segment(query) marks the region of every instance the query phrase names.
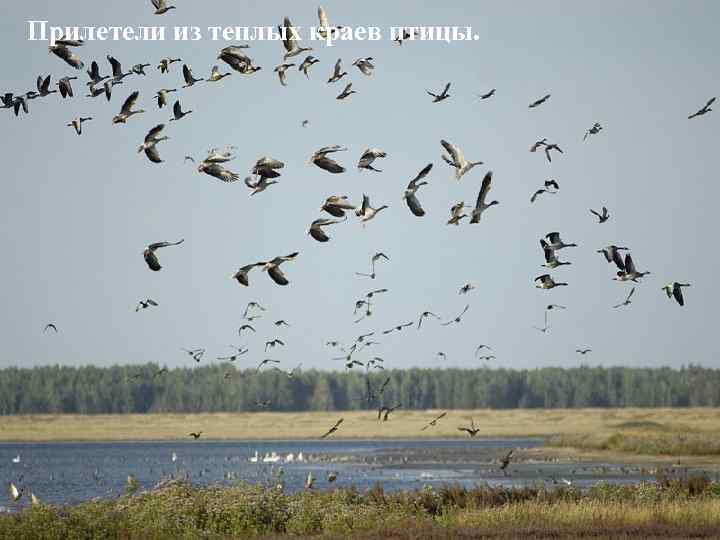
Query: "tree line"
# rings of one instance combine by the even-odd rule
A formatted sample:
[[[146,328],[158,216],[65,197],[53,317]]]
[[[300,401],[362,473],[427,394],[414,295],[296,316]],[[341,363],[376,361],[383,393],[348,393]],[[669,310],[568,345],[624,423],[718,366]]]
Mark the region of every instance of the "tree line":
[[[166,369],[154,364],[104,367],[85,366],[79,367],[51,366],[28,368],[9,367],[0,370],[0,414],[67,413],[81,414],[126,413],[271,411],[316,411],[373,409],[379,406],[400,404],[407,409],[646,407],[720,406],[720,370],[691,366],[678,369],[664,368],[592,367],[523,369],[405,369],[399,370],[334,372],[312,370],[295,372],[292,377],[277,370],[236,370],[233,364],[217,364],[202,367]]]

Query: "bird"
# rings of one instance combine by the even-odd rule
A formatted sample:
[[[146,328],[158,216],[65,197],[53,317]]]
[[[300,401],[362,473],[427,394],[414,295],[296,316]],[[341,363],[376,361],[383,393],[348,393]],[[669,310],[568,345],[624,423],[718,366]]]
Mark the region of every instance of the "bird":
[[[476,286],[471,283],[467,283],[460,288],[458,294],[467,294],[472,290],[476,289]]]
[[[250,350],[246,348],[245,349],[241,348],[236,348],[236,353],[228,356],[220,357],[216,357],[216,359],[224,361],[234,362],[235,361],[241,356],[245,354]]]
[[[486,204],[487,195],[490,189],[493,175],[493,171],[488,171],[483,180],[477,199],[475,208],[472,210],[471,214],[470,223],[473,224],[479,223],[484,212],[493,205],[500,204],[496,199]]]
[[[420,431],[424,431],[428,429],[429,427],[433,427],[436,426],[438,421],[443,418],[447,415],[446,411],[441,413],[441,414],[437,416],[424,426]]]
[[[24,488],[19,490],[12,481],[9,485],[9,491],[11,498],[13,502],[16,502],[21,498],[24,491]]]
[[[309,75],[308,71],[311,66],[319,62],[319,60],[312,55],[308,55],[299,66],[298,70],[304,73],[309,80]]]
[[[201,361],[205,353],[205,349],[203,348],[191,349],[187,349],[183,348],[182,350],[186,352],[190,357],[197,362]]]
[[[422,181],[429,173],[433,166],[431,162],[423,168],[408,184],[405,190],[403,197],[408,207],[413,214],[418,217],[423,217],[426,213],[416,196],[416,193],[421,186],[428,185],[427,181]]]
[[[63,77],[57,81],[57,86],[62,98],[73,97],[74,95],[71,80],[77,80],[77,77]]]
[[[190,110],[183,112],[182,109],[181,104],[179,100],[176,100],[173,107],[173,116],[169,121],[176,121],[180,120],[187,115],[191,114],[194,111]]]
[[[48,77],[43,78],[42,76],[38,76],[36,83],[36,85],[38,92],[38,97],[45,97],[53,93],[57,93],[57,90],[49,90],[51,79],[51,75],[46,76]]]
[[[388,421],[390,414],[402,406],[398,404],[392,407],[385,406],[381,406],[378,410],[378,421],[380,421],[382,416],[382,421],[384,422]]]
[[[551,232],[545,235],[545,237],[548,241],[548,247],[556,251],[562,249],[569,247],[577,247],[577,244],[572,243],[568,244],[561,240],[559,232]]]
[[[688,119],[692,119],[696,117],[704,115],[707,113],[713,111],[710,107],[714,102],[716,99],[716,97],[712,97],[712,98],[708,100],[704,106],[696,112],[688,116]]]
[[[423,320],[424,320],[431,316],[438,320],[442,319],[437,315],[432,312],[428,311],[424,311],[420,316],[418,320],[418,330],[419,330],[422,324]]]
[[[356,206],[348,201],[348,197],[344,196],[332,195],[326,199],[320,209],[321,210],[326,212],[335,217],[344,217],[347,210],[355,210]]]
[[[204,173],[210,176],[212,176],[225,183],[232,183],[239,180],[239,175],[223,167],[220,163],[228,160],[222,158],[216,159],[211,155],[202,162],[197,168],[198,172]]]
[[[151,64],[136,64],[131,67],[131,71],[133,74],[138,75],[146,76],[148,74],[144,71],[146,67],[150,67]]]
[[[146,309],[152,306],[158,306],[158,303],[153,300],[149,298],[145,300],[141,300],[137,305],[135,311],[136,312],[140,311],[142,309]]]
[[[402,31],[394,41],[398,43],[398,45],[402,45],[403,41],[408,40],[408,39],[413,40],[419,35],[419,31],[414,28],[406,29],[408,28],[403,28]]]
[[[147,246],[143,253],[143,256],[149,268],[153,271],[158,271],[162,268],[155,253],[157,249],[179,245],[183,243],[185,239],[182,239],[176,242],[161,242],[153,243]]]
[[[274,326],[279,327],[284,326],[288,327],[290,326],[285,320],[281,319],[274,322]]]
[[[360,58],[354,61],[352,65],[358,68],[360,72],[367,76],[371,76],[375,67],[373,63],[373,57],[366,57],[364,58]]]
[[[324,439],[336,432],[341,424],[343,423],[344,419],[345,418],[340,418],[329,430],[322,435],[321,435],[320,439]]]
[[[288,17],[285,17],[283,21],[283,26],[278,28],[281,34],[284,47],[286,51],[283,60],[296,56],[304,52],[314,50],[308,46],[307,48],[298,46],[297,42],[298,40],[298,33]]]
[[[607,208],[603,205],[601,212],[598,212],[590,208],[590,212],[598,218],[598,223],[605,223],[609,218],[609,214]]]
[[[601,124],[597,122],[595,122],[592,127],[587,130],[583,138],[583,142],[591,135],[595,135],[599,133],[603,128]]]
[[[617,308],[630,305],[631,303],[631,298],[633,295],[635,291],[635,287],[632,287],[632,288],[624,301],[619,304],[613,306],[613,308]]]
[[[309,161],[325,171],[336,174],[345,172],[346,169],[328,156],[328,154],[348,150],[337,145],[332,145],[320,149],[313,153]]]
[[[234,70],[245,75],[250,75],[262,69],[261,66],[252,66],[252,60],[244,51],[250,46],[246,45],[232,45],[222,49],[217,59],[221,60],[229,65]]]
[[[330,237],[323,231],[322,227],[340,223],[347,220],[347,216],[341,219],[317,219],[312,222],[308,230],[308,234],[313,238],[319,242],[325,242],[329,241]]]
[[[543,250],[546,263],[541,266],[553,269],[563,265],[570,265],[570,262],[562,262],[557,259],[555,251],[544,239],[540,239],[540,243]]]
[[[183,64],[183,78],[185,82],[185,85],[183,85],[183,88],[187,88],[191,87],[198,82],[202,82],[204,79],[197,79],[193,77],[191,68],[187,64]]]
[[[190,432],[188,435],[194,439],[196,440],[200,438],[200,437],[203,432],[201,431],[197,431],[199,432]]]
[[[682,291],[682,288],[692,286],[688,283],[684,283],[674,282],[664,286],[662,290],[664,290],[668,298],[674,298],[680,306],[684,306],[684,299]]]
[[[274,68],[274,72],[278,73],[279,80],[282,86],[287,86],[286,75],[286,71],[291,67],[295,66],[294,62],[290,64],[284,63]]]
[[[343,100],[350,96],[351,94],[358,93],[350,88],[352,88],[352,83],[348,83],[341,93],[335,98],[338,100]]]
[[[256,371],[260,371],[262,367],[271,363],[279,364],[280,362],[281,361],[265,358],[267,359],[262,360],[256,369]]]
[[[300,370],[302,363],[300,363],[291,370],[290,371],[286,371],[280,368],[274,366],[274,370],[285,375],[290,379],[294,377],[296,372]]]
[[[460,323],[461,321],[462,316],[469,310],[470,306],[466,305],[462,312],[453,319],[444,323],[442,323],[442,326],[448,326],[448,325]]]
[[[617,281],[630,281],[637,282],[638,279],[650,274],[650,271],[643,272],[637,271],[633,260],[629,252],[625,257],[623,267],[618,270],[616,275],[613,279]]]
[[[514,452],[514,449],[510,449],[507,453],[501,460],[500,470],[506,475],[507,473],[507,468],[510,464],[511,458]]]
[[[271,279],[277,284],[283,286],[288,285],[289,282],[284,274],[280,269],[280,265],[286,262],[294,260],[299,254],[299,252],[295,252],[285,256],[276,257],[270,261],[266,262],[262,268],[262,270],[267,272]]]
[[[303,120],[301,123],[301,125],[303,128],[307,126],[309,124],[309,120]]]
[[[486,349],[492,351],[492,349],[490,346],[483,344],[481,344],[477,346],[475,350],[475,356],[477,356],[481,350]]]
[[[33,493],[31,491],[30,495],[31,499],[31,504],[36,506],[41,504],[41,502],[39,498]]]
[[[164,124],[159,124],[150,130],[145,137],[143,144],[139,146],[138,153],[143,152],[144,151],[147,158],[154,163],[162,163],[163,161],[159,154],[156,145],[160,142],[170,139],[166,136],[160,137],[157,136],[161,133],[165,126]]]
[[[363,151],[363,153],[359,161],[357,166],[360,171],[364,169],[369,170],[376,172],[383,172],[380,170],[372,167],[372,163],[379,158],[384,158],[387,156],[386,152],[377,148],[371,148]]]
[[[437,103],[442,101],[450,97],[450,95],[448,92],[451,84],[449,81],[445,86],[441,93],[437,94],[433,93],[426,89],[427,94],[433,97],[432,103]]]
[[[537,141],[531,145],[530,150],[530,152],[535,152],[541,147],[543,147],[547,145],[547,138],[543,138],[543,139]]]
[[[183,61],[179,58],[175,59],[170,57],[161,59],[159,65],[156,67],[161,71],[161,75],[162,74],[168,73],[170,66],[174,63]]]
[[[67,127],[73,127],[79,137],[82,133],[82,125],[84,122],[92,120],[92,117],[78,117],[67,124]]]
[[[105,56],[111,65],[113,75],[111,78],[113,82],[120,82],[126,77],[132,74],[132,72],[127,72],[123,73],[121,63],[115,58],[109,55]]]
[[[259,262],[246,265],[239,268],[237,272],[235,272],[230,278],[237,280],[240,285],[249,286],[249,272],[253,269],[264,265],[264,262]]]
[[[218,82],[222,80],[222,79],[231,75],[232,74],[228,72],[224,73],[221,73],[218,65],[214,65],[211,70],[211,75],[204,81],[209,82]]]
[[[482,165],[483,161],[467,161],[460,149],[456,146],[444,140],[441,140],[441,144],[448,153],[449,153],[450,157],[442,155],[444,161],[456,169],[455,178],[459,180],[476,165]]]
[[[555,282],[549,274],[546,274],[536,277],[534,281],[540,283],[536,283],[536,288],[548,289],[552,289],[558,286],[566,286],[569,284],[562,282]]]
[[[608,263],[615,263],[619,269],[623,270],[625,269],[624,262],[622,255],[619,251],[626,251],[630,248],[625,247],[621,247],[613,245],[610,245],[602,249],[595,251],[598,253],[602,253],[606,259]]]
[[[238,334],[241,335],[244,330],[250,330],[255,333],[256,333],[256,331],[254,327],[249,324],[244,324],[240,326],[238,330]]]
[[[474,421],[471,417],[471,426],[469,427],[458,427],[458,430],[466,432],[472,438],[473,438],[478,434],[480,430],[479,428],[475,428],[474,423]]]
[[[546,193],[551,194],[556,194],[559,190],[559,185],[556,180],[552,179],[544,181],[544,187],[535,191],[530,200],[533,204],[539,195]]]
[[[53,323],[49,323],[45,325],[43,332],[48,332],[46,331],[50,329],[54,330],[55,333],[58,333],[58,330],[55,324]]]
[[[56,40],[54,45],[49,46],[49,52],[56,55],[59,58],[66,62],[67,64],[76,69],[83,69],[84,64],[78,55],[73,52],[69,47],[76,47],[84,45],[82,40],[71,40],[63,38],[60,40]]]
[[[99,65],[96,61],[92,61],[90,69],[86,71],[87,75],[91,78],[90,82],[86,83],[89,86],[94,86],[108,78],[108,76],[104,76],[100,75]]]
[[[338,473],[334,471],[329,471],[327,475],[327,479],[328,483],[333,483],[337,478]]]
[[[342,71],[342,64],[341,66],[342,59],[338,59],[335,64],[333,70],[332,74],[328,80],[328,83],[333,83],[338,81],[348,74],[346,73],[348,72]]]
[[[243,319],[247,318],[248,314],[249,313],[251,309],[257,309],[261,311],[266,311],[266,308],[265,308],[257,302],[253,301],[252,301],[247,304],[247,305],[243,314]]]
[[[476,359],[483,361],[487,361],[496,359],[496,356],[494,355],[488,355],[484,356],[480,356]]]
[[[155,8],[154,15],[162,15],[166,13],[172,9],[176,9],[176,6],[171,5],[169,6],[167,5],[166,0],[151,0],[152,4]]]
[[[548,162],[552,162],[550,151],[555,150],[560,153],[564,153],[562,149],[557,145],[557,144],[554,143],[550,144],[545,144],[544,147],[544,151]]]
[[[168,101],[168,93],[172,93],[177,91],[177,89],[162,89],[157,92],[156,97],[159,110],[160,109],[167,105]]]
[[[445,352],[441,351],[438,351],[436,355],[437,358],[443,360],[447,360],[447,356]]]
[[[379,252],[374,254],[371,258],[371,273],[369,274],[361,273],[357,272],[354,274],[365,277],[369,277],[374,280],[376,276],[375,267],[376,262],[382,259],[389,261],[390,260],[388,256],[381,252]]]
[[[121,109],[120,113],[114,116],[112,120],[112,124],[125,123],[131,117],[137,114],[140,114],[146,112],[142,109],[136,110],[132,110],[139,96],[139,91],[134,91],[125,101]]]
[[[535,108],[541,105],[547,101],[551,96],[551,94],[547,94],[542,97],[536,100],[529,104],[528,108]]]
[[[464,201],[460,201],[451,207],[450,211],[451,215],[450,219],[447,222],[448,225],[452,225],[459,226],[461,219],[468,217],[467,214],[462,213],[465,207]]]
[[[588,348],[584,348],[586,349],[576,349],[576,353],[577,353],[584,356],[585,355],[592,351],[592,349]]]
[[[414,321],[409,322],[401,324],[387,330],[383,330],[383,334],[387,335],[395,331],[402,331],[402,329],[412,326],[414,326]]]
[[[567,307],[565,306],[560,305],[556,304],[550,304],[545,307],[546,311],[550,311],[554,309],[567,309]]]
[[[478,96],[479,99],[484,100],[485,100],[495,95],[496,89],[494,88],[488,92],[484,94]]]
[[[368,195],[364,194],[363,199],[362,206],[354,211],[356,216],[360,217],[362,222],[364,224],[376,217],[378,213],[385,209],[390,208],[386,205],[384,205],[374,208],[370,205],[370,200]]]
[[[536,326],[532,327],[543,333],[546,333],[549,328],[548,319],[548,313],[547,308],[544,313],[544,326],[542,327],[538,327]]]
[[[273,348],[279,345],[284,346],[285,346],[285,343],[281,340],[276,338],[265,343],[265,351],[267,352],[268,347],[269,348]]]
[[[318,11],[319,26],[317,30],[317,35],[323,39],[327,39],[328,37],[332,37],[333,32],[343,28],[342,26],[331,26],[328,19],[327,14],[322,6],[318,7]]]

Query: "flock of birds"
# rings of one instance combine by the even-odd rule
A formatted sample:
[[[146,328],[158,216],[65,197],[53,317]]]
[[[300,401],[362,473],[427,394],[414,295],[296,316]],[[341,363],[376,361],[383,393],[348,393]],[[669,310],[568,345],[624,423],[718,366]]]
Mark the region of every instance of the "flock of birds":
[[[346,221],[354,214],[365,226],[389,207],[384,204],[374,206],[367,194],[358,205],[345,195],[332,194],[326,198],[319,209],[329,215],[311,221],[307,233],[315,241],[325,243],[331,240],[326,228]],[[248,54],[249,45],[233,45],[222,48],[217,57],[231,71],[222,71],[219,65],[212,66],[208,78],[196,78],[187,62],[182,65],[182,91],[199,84],[218,84],[232,75],[253,76],[262,69]],[[89,99],[104,96],[110,102],[117,86],[132,84],[133,78],[147,76],[148,63],[135,64],[126,72],[120,60],[107,55],[110,71],[103,75],[99,64],[93,60],[86,72]],[[63,75],[53,86],[51,75],[37,77],[36,89],[17,94],[7,93],[1,96],[2,107],[17,115],[29,113],[29,102],[56,94],[62,99],[74,99],[77,76]],[[310,79],[312,67],[320,61],[294,39],[295,27],[286,16],[279,29],[286,37],[282,41],[282,62],[274,68],[281,85],[287,86],[290,71],[296,69]],[[539,240],[547,271],[534,279],[536,288],[547,290],[569,285],[549,273],[572,263],[558,258],[563,249],[577,247],[576,243],[566,243],[555,230]],[[493,183],[493,171],[486,171],[474,205],[459,201],[450,208],[447,224],[457,226],[466,218],[470,224],[479,224],[488,210],[500,202],[488,199]],[[290,282],[282,267],[297,260],[300,253],[295,252],[266,260],[247,262],[231,276],[240,286],[249,287],[252,270],[261,270],[278,286],[287,286]],[[197,171],[225,183],[236,183],[242,176],[230,169],[236,147],[212,148],[197,166]],[[598,250],[607,262],[616,265],[615,281],[637,284],[651,272],[638,270],[628,247],[610,245]],[[276,158],[261,156],[250,168],[244,182],[255,196],[277,183],[285,164]],[[339,358],[347,368],[384,369],[384,360],[378,355],[366,360],[357,359],[358,353],[378,343],[370,339],[377,334],[371,332],[360,336],[347,348],[338,340],[328,340],[327,346],[340,349],[344,354]],[[442,161],[452,170],[455,180],[460,181],[484,162],[468,159],[457,144],[441,139]],[[435,164],[429,162],[408,183],[402,198],[412,215],[421,218],[427,214],[418,196]],[[330,175],[347,172],[337,156],[349,149],[336,145],[321,147],[310,156],[310,162]],[[76,51],[84,45],[82,40],[63,37],[49,47],[49,51],[78,72],[86,67]],[[158,146],[170,139],[165,133],[166,123],[160,123],[150,128],[138,149],[152,164],[164,163]],[[159,110],[169,106],[171,94],[177,94],[168,122],[180,122],[193,113],[182,106],[178,88],[159,88],[153,98]],[[367,378],[367,404],[377,402],[377,419],[385,422],[402,404],[383,402],[382,395],[391,379],[374,389]],[[119,111],[111,119],[112,124],[123,124],[147,112],[138,106],[141,92],[134,90],[123,100]],[[144,260],[151,271],[162,270],[157,250],[182,245],[184,239],[152,242],[143,251]],[[388,289],[381,288],[370,291],[355,303],[356,322],[370,316],[377,301]],[[362,152],[357,164],[359,170],[381,173],[376,164],[389,155],[379,148],[368,148]],[[530,145],[530,153],[542,150],[548,163],[565,152],[558,144],[543,138]],[[415,320],[404,322],[381,332],[385,335],[415,326],[419,332],[424,322],[442,317],[426,310]],[[251,323],[265,309],[258,302],[250,302],[244,314],[245,321],[237,333],[257,332]],[[535,204],[540,197],[559,194],[560,186],[556,179],[549,179],[531,195],[530,202]],[[681,306],[685,303],[683,291],[690,283],[673,281],[661,289]],[[356,272],[358,276],[376,279],[378,263],[390,263],[390,257],[380,251],[370,258],[370,273]],[[373,57],[361,57],[351,63],[363,76],[372,77],[376,65]],[[319,26],[318,35],[323,37],[343,27],[329,25],[326,11],[322,7],[318,9]],[[348,76],[341,58],[334,63],[327,84],[333,84]],[[161,76],[169,76],[181,58],[160,59],[156,67]],[[277,360],[265,357],[255,370],[270,366],[291,378],[298,372],[300,365],[290,371],[281,369]],[[436,105],[451,98],[449,81],[440,91],[426,91]],[[80,116],[67,123],[79,137],[93,117]],[[600,210],[589,209],[600,225],[607,223],[611,214],[603,205]],[[233,346],[234,352],[217,359],[233,362],[248,352],[247,348]],[[157,16],[176,8],[162,0],[151,0]],[[713,97],[701,108],[687,117],[693,119],[712,112]],[[136,311],[159,307],[158,301],[148,298],[138,301]],[[583,141],[600,134],[604,127],[596,121],[584,134]],[[494,354],[480,355],[485,350],[492,352],[491,346],[480,344],[474,354],[482,360],[494,360]],[[460,323],[470,307],[469,303],[458,315],[440,323],[446,326]],[[548,330],[548,312],[566,307],[550,303],[545,309],[545,326],[535,328],[543,333]],[[265,351],[287,344],[277,335],[265,342]],[[529,102],[528,109],[536,109],[552,98],[550,93]],[[196,362],[201,362],[205,348],[184,350]],[[330,437],[341,429],[344,419],[340,419],[319,438]],[[356,92],[348,82],[336,99],[344,100]],[[623,300],[613,308],[629,307],[635,290],[634,286]],[[400,45],[416,36],[414,31],[407,30],[395,41]],[[424,425],[420,431],[432,428],[448,414],[444,412]],[[472,421],[470,426],[457,428],[473,437],[479,432]],[[491,99],[497,90],[493,89],[478,96],[481,101]],[[468,295],[476,286],[468,282],[458,293]],[[272,404],[260,398],[255,405],[265,409]],[[591,352],[591,348],[578,348],[577,353],[583,356]],[[49,323],[44,330],[59,331],[55,323]],[[276,330],[287,324],[283,319],[274,323]],[[195,439],[201,438],[202,430],[188,434]],[[503,461],[505,470],[511,457],[511,451]],[[305,53],[304,60],[287,62]],[[160,376],[168,370],[163,367],[153,376]],[[195,163],[195,158],[186,155],[184,160]],[[439,350],[438,359],[447,355]]]

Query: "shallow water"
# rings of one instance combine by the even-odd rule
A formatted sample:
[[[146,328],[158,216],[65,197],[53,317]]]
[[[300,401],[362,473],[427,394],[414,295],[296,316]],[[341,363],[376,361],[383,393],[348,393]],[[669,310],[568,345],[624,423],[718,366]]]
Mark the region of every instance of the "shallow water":
[[[355,486],[361,490],[380,482],[386,490],[411,489],[427,484],[436,486],[453,481],[468,486],[484,483],[508,486],[558,482],[569,479],[578,487],[586,487],[600,481],[623,483],[654,478],[652,470],[618,463],[562,463],[552,460],[531,460],[522,457],[523,450],[542,446],[542,439],[525,439],[334,441],[269,441],[234,442],[202,440],[197,441],[167,442],[0,444],[0,478],[6,487],[12,481],[26,493],[17,504],[5,503],[5,509],[28,505],[29,492],[36,494],[43,502],[61,504],[115,496],[125,493],[128,474],[134,475],[142,489],[150,489],[163,479],[187,475],[196,484],[232,484],[241,481],[276,485],[281,479],[288,491],[301,490],[311,470],[318,488],[328,487],[327,474],[332,471],[338,473],[334,486]],[[498,461],[510,447],[516,449],[517,459],[511,464],[507,475],[498,469]],[[262,463],[263,456],[275,452],[282,458],[276,463]],[[250,461],[256,451],[260,457],[257,463]],[[293,455],[294,461],[285,460],[289,453]],[[19,455],[20,463],[12,462]],[[303,462],[297,461],[302,452]]]

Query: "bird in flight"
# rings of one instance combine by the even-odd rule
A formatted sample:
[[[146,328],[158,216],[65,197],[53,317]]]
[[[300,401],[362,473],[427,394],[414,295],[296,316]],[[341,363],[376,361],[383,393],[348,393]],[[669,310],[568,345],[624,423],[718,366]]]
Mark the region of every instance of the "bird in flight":
[[[555,282],[549,274],[543,274],[543,275],[536,277],[534,281],[536,282],[536,288],[551,289],[560,286],[567,286],[569,283],[561,282]]]
[[[458,427],[458,430],[466,432],[472,438],[473,438],[478,434],[480,430],[479,428],[475,428],[473,418],[471,418],[471,426],[469,427]]]
[[[613,306],[613,308],[617,308],[630,305],[631,303],[631,298],[633,295],[635,291],[635,287],[632,287],[632,288],[624,301],[618,304]]]
[[[266,359],[262,360],[258,366],[257,365],[256,371],[260,371],[262,367],[271,363],[279,364],[280,362],[281,361],[270,359]]]
[[[584,356],[585,355],[592,351],[593,350],[589,348],[585,348],[583,349],[576,349],[576,353],[577,353]]]
[[[153,300],[149,298],[145,300],[141,300],[137,305],[135,311],[136,312],[140,311],[142,309],[146,309],[152,306],[158,306],[158,303]]]
[[[601,124],[597,122],[595,122],[592,127],[587,130],[583,138],[583,142],[584,141],[591,135],[595,135],[599,133],[603,128]]]
[[[475,208],[471,211],[470,223],[473,224],[479,223],[484,212],[493,205],[500,204],[496,199],[486,204],[487,195],[490,189],[493,175],[493,171],[488,171],[483,180],[480,191],[478,195]]]
[[[379,260],[384,259],[388,261],[390,260],[388,256],[381,252],[379,252],[374,254],[371,258],[371,274],[366,274],[357,272],[354,274],[365,277],[370,277],[371,279],[375,279],[376,275],[375,269],[375,265]]]
[[[461,287],[458,294],[467,294],[472,290],[476,289],[476,286],[471,283],[467,283]]]
[[[452,324],[457,324],[461,322],[461,319],[464,314],[468,311],[470,306],[466,305],[463,311],[453,319],[444,323],[442,323],[442,326],[448,326]]]
[[[418,173],[414,179],[409,182],[405,190],[403,197],[412,213],[418,217],[424,216],[426,212],[425,212],[416,196],[416,193],[421,186],[428,185],[427,181],[420,181],[428,174],[432,168],[433,164],[430,163]]]
[[[712,97],[712,98],[708,100],[706,104],[700,109],[696,112],[688,116],[688,119],[692,119],[696,117],[704,115],[713,110],[710,107],[714,102],[716,99],[716,97]]]
[[[401,407],[401,403],[394,406],[395,407],[381,406],[378,410],[378,421],[380,421],[382,416],[382,421],[384,422],[388,421],[390,413],[394,412],[396,410]]]
[[[677,303],[681,306],[684,306],[684,299],[682,291],[682,288],[691,286],[689,283],[684,283],[674,282],[664,286],[662,290],[666,293],[667,297],[671,299],[674,298]]]
[[[150,269],[154,271],[158,271],[162,268],[156,255],[155,254],[155,250],[162,248],[180,245],[184,242],[184,238],[179,241],[175,242],[160,242],[151,244],[144,250],[143,254],[145,261]]]
[[[622,267],[618,264],[619,269],[616,275],[613,279],[617,281],[629,281],[638,282],[639,279],[651,273],[649,271],[641,272],[636,269],[634,262],[629,252],[625,257]]]
[[[601,212],[598,212],[590,208],[590,212],[598,218],[598,223],[605,223],[609,218],[609,213],[606,207],[604,205],[601,210]]]
[[[43,332],[48,332],[46,331],[50,329],[54,330],[55,333],[58,333],[58,330],[55,324],[53,323],[49,323],[45,325]]]
[[[529,104],[528,108],[535,108],[541,105],[547,101],[551,96],[551,94],[547,94],[542,97],[536,100]]]
[[[436,426],[438,421],[443,418],[447,415],[447,411],[443,412],[439,415],[426,424],[420,431],[424,431],[431,427],[435,427]]]
[[[321,435],[320,439],[324,439],[328,437],[337,431],[339,427],[343,422],[345,418],[340,418],[329,430],[322,435]]]
[[[154,163],[162,163],[163,161],[159,154],[156,146],[159,142],[168,140],[170,138],[166,136],[158,137],[165,127],[165,124],[159,124],[150,130],[145,137],[143,144],[139,146],[138,153],[144,152],[147,158]]]
[[[485,100],[495,95],[496,89],[494,88],[484,94],[477,96],[480,100]]]
[[[447,164],[456,169],[455,178],[459,180],[474,167],[478,165],[482,165],[483,161],[467,161],[461,150],[456,146],[444,140],[441,140],[441,144],[449,155],[449,157],[443,154],[441,157]]]
[[[438,320],[442,319],[441,318],[432,312],[428,311],[424,311],[420,316],[418,322],[418,330],[419,330],[422,324],[423,320],[431,316]]]
[[[357,166],[360,171],[364,169],[369,170],[376,172],[383,172],[380,170],[372,167],[372,163],[377,159],[387,157],[387,153],[382,150],[377,148],[371,148],[364,150],[363,154],[362,154]]]
[[[437,103],[442,101],[450,97],[450,95],[448,92],[451,84],[449,81],[444,88],[441,93],[437,94],[433,93],[426,89],[427,94],[433,97],[432,103]]]
[[[197,431],[199,432],[191,432],[190,431],[189,436],[196,440],[199,439],[202,433],[202,431]]]

